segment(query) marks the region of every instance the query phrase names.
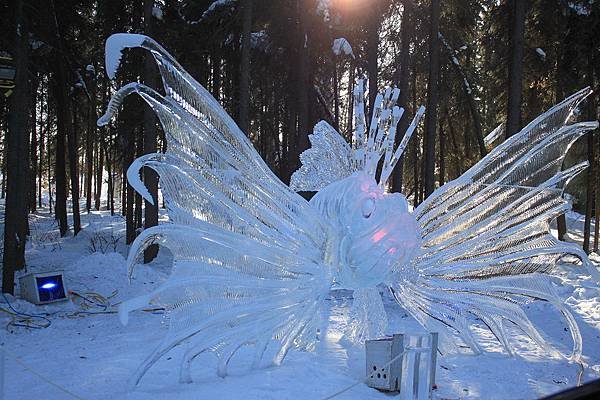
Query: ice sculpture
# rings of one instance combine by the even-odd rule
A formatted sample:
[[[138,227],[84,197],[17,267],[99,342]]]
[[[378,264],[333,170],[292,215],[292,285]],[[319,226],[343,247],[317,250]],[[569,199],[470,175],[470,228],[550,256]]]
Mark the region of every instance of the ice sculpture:
[[[351,146],[325,121],[317,124],[310,138],[312,147],[301,155],[302,167],[292,177],[290,189],[275,176],[221,105],[155,41],[142,35],[116,34],[107,39],[106,64],[108,76],[114,77],[124,47],[139,47],[149,50],[158,64],[165,90],[165,96],[139,83],[130,83],[116,92],[99,124],[107,124],[126,96],[136,92],[153,108],[162,123],[168,143],[167,153],[143,155],[132,164],[127,174],[129,182],[149,203],[153,201],[140,179],[139,171],[144,165],[157,171],[171,222],[143,231],[132,245],[128,259],[130,275],[144,249],[153,242],[168,247],[175,257],[171,277],[155,291],[123,303],[119,311],[121,321],[126,324],[128,312],[152,303],[166,308],[170,328],[162,343],[140,366],[133,379],[136,384],[153,364],[176,345],[186,344],[180,375],[181,381],[190,382],[190,365],[199,354],[212,351],[219,357],[218,375],[226,375],[229,361],[242,346],[254,346],[254,367],[281,363],[290,348],[311,349],[317,339],[319,308],[333,286],[354,289],[353,319],[346,336],[358,342],[385,333],[387,321],[377,284],[386,284],[396,300],[426,328],[440,332],[447,345],[462,340],[476,353],[482,350],[470,327],[476,319],[485,324],[510,355],[514,350],[505,323],[511,321],[543,348],[552,351],[520,306],[534,299],[551,302],[565,317],[574,341],[572,360],[581,357],[581,337],[574,319],[553,291],[549,273],[567,253],[576,256],[591,273],[597,274],[581,249],[550,236],[548,222],[570,208],[561,195],[566,182],[585,167],[583,163],[561,172],[561,163],[570,144],[598,123],[566,124],[573,110],[590,91],[586,89],[571,96],[530,123],[522,131],[504,142],[459,178],[438,189],[412,213],[404,195],[386,192],[386,182],[424,111],[420,108],[399,146],[395,149],[396,126],[403,110],[395,106],[399,91],[388,89],[377,98],[368,132],[365,120],[362,84],[355,89],[355,130]],[[309,203],[293,190],[319,190]]]

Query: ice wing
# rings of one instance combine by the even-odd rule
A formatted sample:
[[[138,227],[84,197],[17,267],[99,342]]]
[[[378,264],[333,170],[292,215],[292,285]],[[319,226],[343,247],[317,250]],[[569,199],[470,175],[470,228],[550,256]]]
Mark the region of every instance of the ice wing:
[[[536,298],[546,300],[556,306],[566,318],[574,341],[573,358],[578,359],[581,354],[581,337],[574,319],[553,291],[549,275],[559,260],[570,254],[578,257],[591,274],[598,275],[583,251],[574,245],[559,241],[550,234],[549,222],[571,208],[561,195],[567,182],[585,167],[586,163],[561,171],[562,162],[570,145],[587,131],[598,127],[597,122],[566,124],[577,105],[591,90],[584,89],[565,100],[537,118],[494,150],[462,176],[438,189],[414,211],[422,230],[423,244],[412,264],[419,278],[408,280],[397,276],[398,282],[392,285],[397,299],[424,325],[433,328],[439,324],[453,328],[474,351],[481,350],[478,341],[471,332],[472,320],[468,317],[476,317],[488,327],[509,353],[513,350],[505,330],[505,322],[513,322],[540,345],[545,345],[544,340],[519,306]]]
[[[122,304],[119,315],[125,323],[128,312],[148,304],[158,304],[167,310],[170,329],[164,340],[140,367],[134,378],[135,384],[158,359],[176,345],[184,343],[188,346],[181,369],[181,380],[190,381],[189,366],[196,355],[210,350],[219,356],[219,375],[225,375],[230,358],[243,344],[255,345],[255,365],[259,365],[268,347],[276,346],[271,361],[279,364],[290,347],[310,347],[315,339],[315,311],[331,283],[330,272],[322,263],[329,229],[304,199],[292,191],[273,174],[232,119],[212,96],[199,84],[156,42],[142,35],[116,34],[107,39],[106,65],[109,76],[114,76],[123,48],[139,46],[150,51],[156,61],[163,80],[166,96],[138,83],[127,84],[116,92],[99,124],[107,123],[128,95],[134,93],[142,97],[158,115],[167,139],[167,153],[143,155],[132,164],[127,174],[129,182],[148,202],[153,200],[140,179],[139,170],[144,166],[157,170],[171,223],[147,229],[139,235],[131,247],[128,262],[130,273],[145,248],[153,242],[169,247],[175,258],[170,278],[155,291]]]

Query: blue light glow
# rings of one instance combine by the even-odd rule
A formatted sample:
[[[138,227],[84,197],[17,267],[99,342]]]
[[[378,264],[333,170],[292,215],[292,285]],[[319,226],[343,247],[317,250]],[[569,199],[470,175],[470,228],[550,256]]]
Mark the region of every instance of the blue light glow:
[[[49,290],[57,286],[57,284],[52,282],[48,282],[48,283],[43,284],[40,288]]]

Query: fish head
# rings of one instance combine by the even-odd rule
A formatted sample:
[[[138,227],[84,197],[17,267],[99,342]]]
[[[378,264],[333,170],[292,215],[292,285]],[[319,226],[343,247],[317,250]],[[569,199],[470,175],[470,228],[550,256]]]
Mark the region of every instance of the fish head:
[[[342,287],[353,289],[375,286],[380,283],[385,282],[391,273],[396,271],[410,273],[409,263],[421,241],[421,235],[418,223],[409,209],[406,197],[399,193],[386,193],[373,178],[362,172],[357,172],[349,177],[331,184],[321,190],[311,199],[311,203],[335,230],[337,239],[331,251],[336,252],[335,256],[337,272],[336,283]]]

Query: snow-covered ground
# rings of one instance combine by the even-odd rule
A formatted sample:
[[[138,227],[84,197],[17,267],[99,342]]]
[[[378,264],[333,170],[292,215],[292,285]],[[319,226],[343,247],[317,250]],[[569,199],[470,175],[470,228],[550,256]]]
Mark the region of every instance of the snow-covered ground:
[[[79,298],[73,296],[72,301],[44,306],[35,306],[17,298],[11,298],[11,305],[21,312],[33,314],[47,313],[52,325],[44,329],[29,329],[11,326],[4,328],[12,319],[7,313],[0,313],[0,342],[5,344],[4,367],[4,399],[270,399],[321,399],[361,381],[364,374],[364,349],[351,347],[341,340],[351,299],[345,294],[331,296],[325,316],[330,322],[316,351],[311,353],[291,351],[281,367],[247,371],[251,358],[250,349],[237,355],[227,378],[219,378],[215,372],[215,357],[210,355],[200,356],[194,364],[193,384],[178,384],[178,372],[181,349],[176,348],[153,367],[135,390],[130,390],[127,381],[135,369],[160,341],[167,330],[160,312],[138,311],[131,314],[129,325],[123,328],[111,306],[105,312],[98,306],[83,307]],[[116,294],[108,300],[112,305],[148,291],[166,278],[170,267],[169,255],[163,252],[150,266],[139,266],[132,284],[128,284],[125,267],[124,220],[119,216],[111,217],[106,211],[82,215],[84,230],[76,237],[59,238],[56,222],[47,213],[41,212],[31,217],[32,239],[27,251],[28,272],[65,270],[68,288],[83,295],[92,291],[106,297]],[[534,399],[575,385],[579,366],[559,358],[545,359],[530,341],[516,333],[521,355],[510,359],[491,339],[486,347],[493,352],[478,356],[466,355],[442,356],[438,358],[436,399]],[[573,310],[583,336],[586,381],[600,378],[600,299],[597,285],[581,274],[583,270],[558,268],[556,281],[560,293]],[[528,313],[558,348],[567,353],[571,347],[571,336],[563,319],[548,304],[540,303],[529,306]],[[384,303],[391,316],[389,333],[416,327],[416,322],[387,296]],[[341,394],[335,399],[385,399],[389,396],[359,383]],[[582,217],[572,212],[569,216],[571,239],[581,240]],[[0,307],[7,310],[7,305],[0,300]]]

